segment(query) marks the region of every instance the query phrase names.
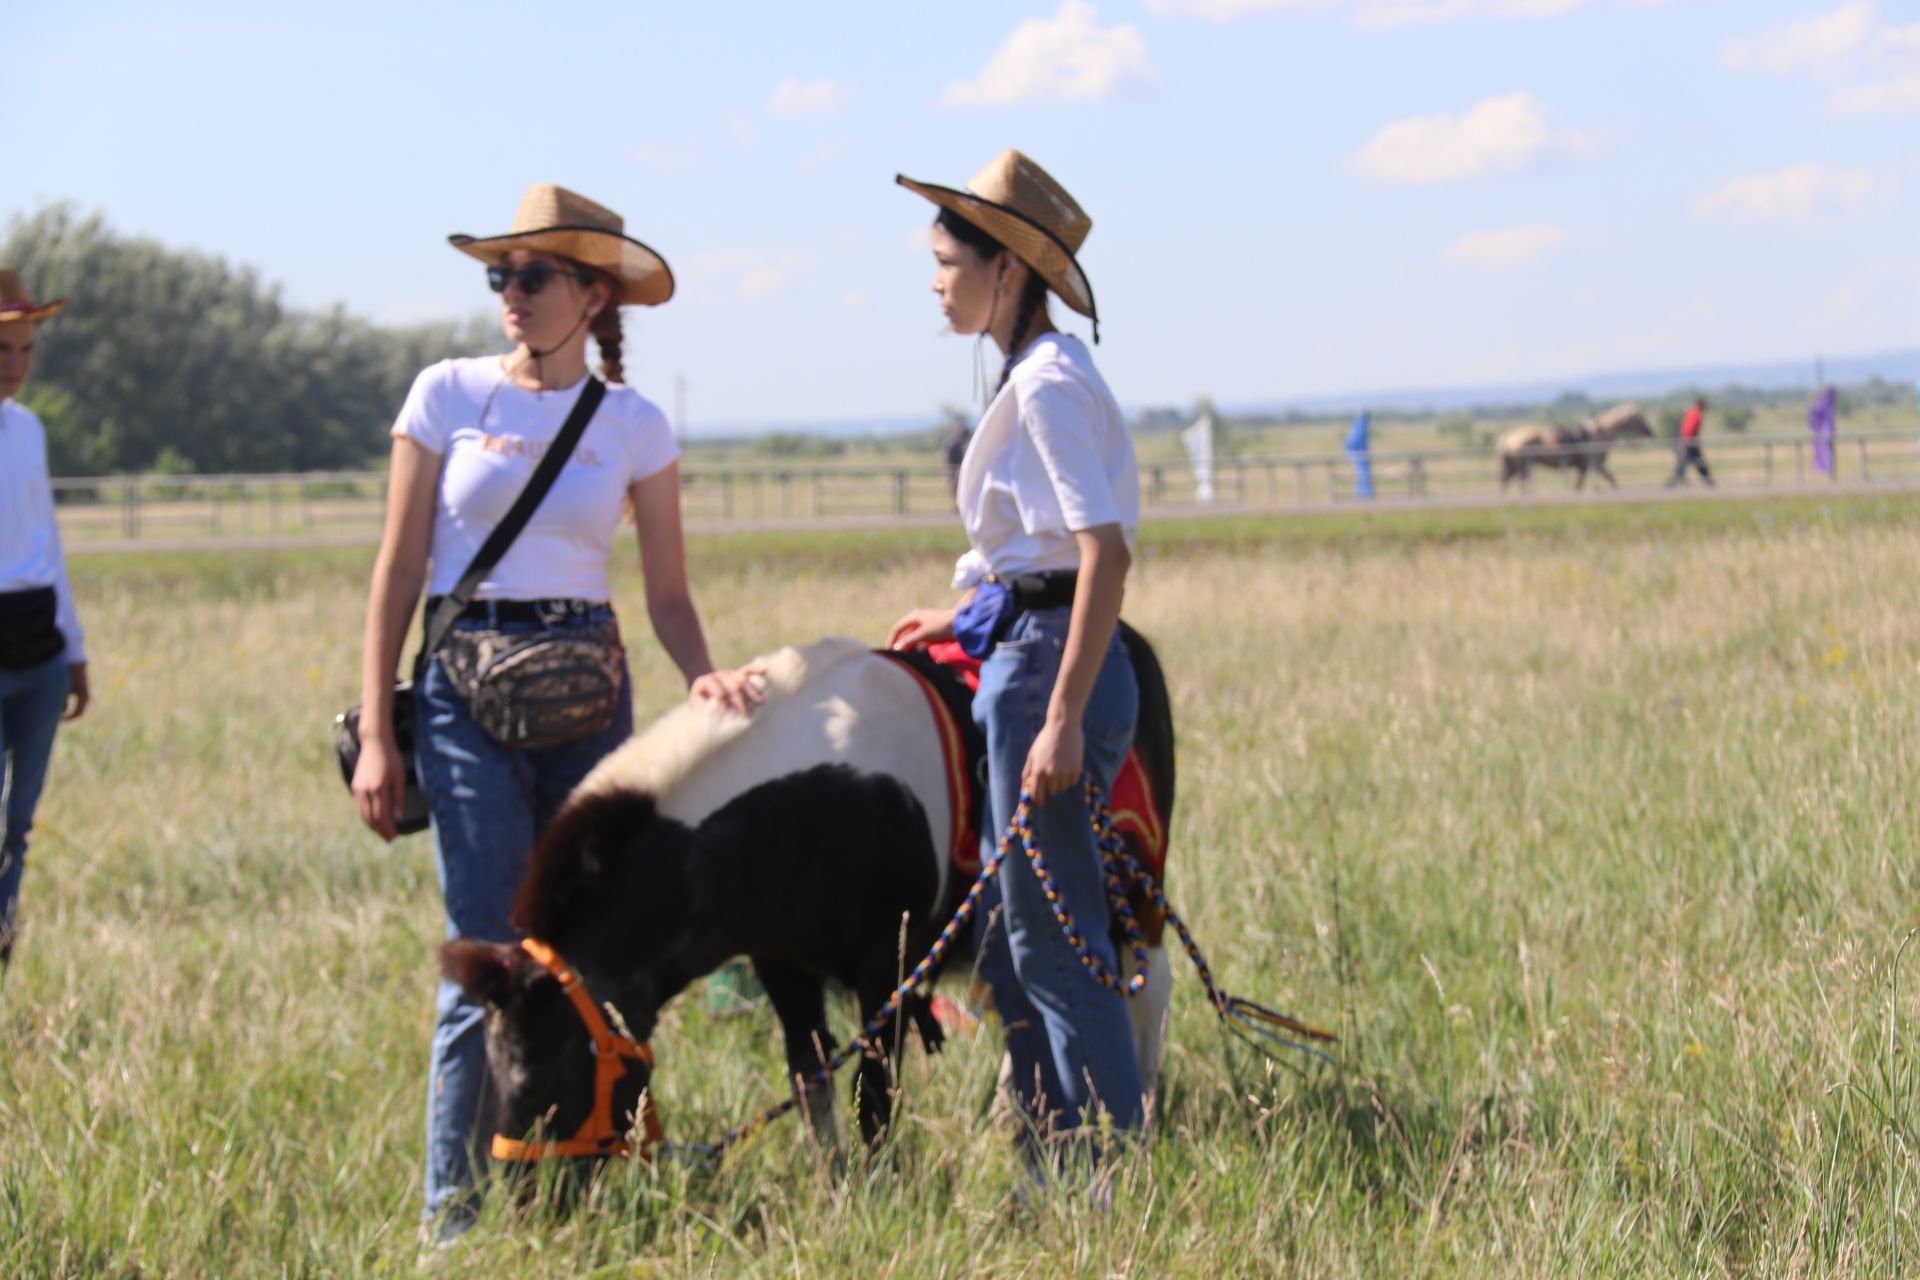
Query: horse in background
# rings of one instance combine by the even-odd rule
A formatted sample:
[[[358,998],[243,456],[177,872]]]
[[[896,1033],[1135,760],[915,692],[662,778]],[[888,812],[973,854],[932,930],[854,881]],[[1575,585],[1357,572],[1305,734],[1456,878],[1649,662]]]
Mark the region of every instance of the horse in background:
[[[1499,439],[1500,487],[1504,491],[1511,480],[1518,479],[1523,487],[1530,487],[1532,467],[1538,466],[1575,471],[1575,489],[1583,489],[1588,470],[1596,472],[1616,489],[1619,483],[1606,464],[1608,452],[1619,439],[1650,438],[1654,433],[1638,406],[1619,405],[1572,427],[1527,425],[1511,429]]]
[[[783,1030],[788,1080],[811,1075],[835,1049],[826,1019],[825,982],[852,990],[863,1022],[881,1010],[904,970],[925,954],[971,884],[953,868],[969,790],[957,774],[950,732],[916,670],[848,639],[831,639],[765,659],[764,702],[749,719],[690,704],[675,709],[609,756],[577,788],[539,840],[514,905],[512,923],[561,957],[578,982],[643,1047],[664,1005],[689,984],[736,956],[749,956]],[[581,1133],[606,1104],[594,1049],[598,1040],[562,976],[523,947],[457,939],[442,946],[441,972],[487,1005],[490,1074],[501,1137]],[[931,1053],[944,1039],[925,991],[910,997],[878,1038],[888,1055],[862,1055],[853,1085],[862,1137],[871,1144],[887,1129],[903,1014]],[[1174,780],[1170,705],[1160,667],[1145,639],[1122,624],[1142,690],[1136,749],[1163,816],[1170,812]],[[643,1050],[611,1087],[611,1113],[619,1133],[630,1130],[652,1081],[651,1050]],[[1134,1011],[1137,1037],[1158,1063],[1165,999]],[[829,1089],[806,1099],[814,1130],[830,1143],[837,1135]],[[1149,962],[1164,970],[1165,953],[1156,947]]]

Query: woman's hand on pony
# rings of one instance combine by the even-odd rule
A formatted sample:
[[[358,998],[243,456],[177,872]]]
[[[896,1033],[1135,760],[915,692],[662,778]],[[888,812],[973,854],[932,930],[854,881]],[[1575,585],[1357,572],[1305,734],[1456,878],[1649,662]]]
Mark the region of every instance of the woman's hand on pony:
[[[888,647],[895,650],[911,649],[954,640],[954,621],[957,608],[912,610],[896,622],[889,632]]]
[[[696,703],[716,703],[722,711],[749,716],[755,707],[764,702],[763,681],[766,671],[764,664],[754,661],[736,669],[714,670],[695,678],[690,685],[689,700]]]

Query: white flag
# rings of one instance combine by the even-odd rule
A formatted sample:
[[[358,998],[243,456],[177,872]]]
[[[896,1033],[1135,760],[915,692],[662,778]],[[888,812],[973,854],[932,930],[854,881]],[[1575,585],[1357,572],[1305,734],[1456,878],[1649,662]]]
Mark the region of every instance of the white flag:
[[[1213,415],[1209,412],[1204,414],[1181,433],[1181,439],[1187,451],[1195,473],[1197,502],[1212,503],[1215,497],[1213,478]]]

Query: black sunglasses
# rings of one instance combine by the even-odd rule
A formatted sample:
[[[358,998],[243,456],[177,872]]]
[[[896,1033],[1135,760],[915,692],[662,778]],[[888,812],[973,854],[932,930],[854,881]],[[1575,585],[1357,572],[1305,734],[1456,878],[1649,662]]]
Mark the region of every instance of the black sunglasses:
[[[505,265],[490,265],[486,270],[489,287],[496,293],[503,293],[510,283],[517,282],[524,295],[537,295],[552,278],[563,275],[570,276],[584,285],[592,283],[592,277],[582,270],[566,268],[536,262],[516,269]]]

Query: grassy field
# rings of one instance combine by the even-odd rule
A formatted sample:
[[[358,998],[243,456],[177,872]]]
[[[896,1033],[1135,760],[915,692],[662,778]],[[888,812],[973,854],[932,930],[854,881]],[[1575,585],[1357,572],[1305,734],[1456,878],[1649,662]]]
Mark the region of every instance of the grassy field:
[[[95,650],[96,709],[63,735],[27,881],[22,949],[0,1002],[0,1275],[51,1276],[664,1275],[1899,1275],[1920,1261],[1912,1041],[1914,901],[1920,618],[1908,605],[1920,512],[1885,500],[1302,517],[1157,524],[1144,537],[1127,613],[1158,642],[1173,688],[1182,757],[1172,885],[1228,987],[1342,1027],[1339,1069],[1267,1061],[1222,1037],[1182,971],[1157,1129],[1102,1215],[1068,1200],[1010,1214],[1015,1162],[981,1113],[999,1053],[990,1034],[955,1039],[942,1059],[909,1054],[899,1134],[881,1159],[837,1175],[789,1128],[769,1132],[723,1172],[622,1166],[570,1220],[517,1220],[498,1205],[458,1249],[421,1261],[414,1232],[438,900],[425,838],[387,848],[356,827],[331,762],[326,721],[353,694],[366,551],[81,558],[74,567]],[[953,533],[913,530],[700,538],[691,560],[716,649],[725,660],[830,631],[876,638],[904,606],[940,599]],[[690,999],[674,1007],[656,1041],[669,1137],[705,1138],[771,1097],[780,1059],[766,1018],[711,1021]],[[640,634],[633,649],[643,716],[676,697],[663,660]],[[631,570],[616,585],[631,624],[642,625]]]

